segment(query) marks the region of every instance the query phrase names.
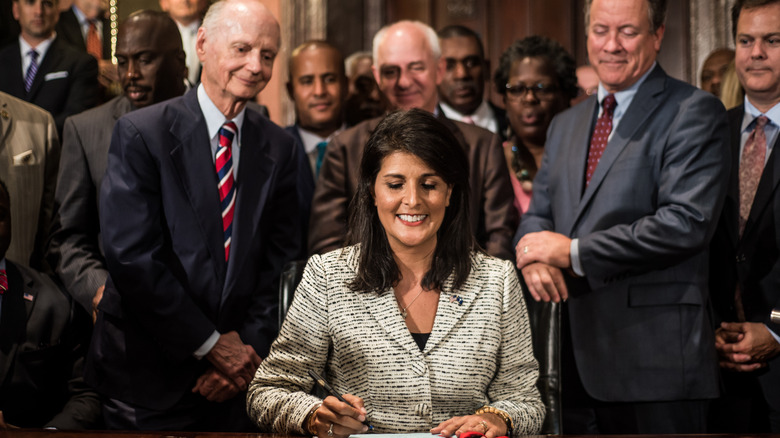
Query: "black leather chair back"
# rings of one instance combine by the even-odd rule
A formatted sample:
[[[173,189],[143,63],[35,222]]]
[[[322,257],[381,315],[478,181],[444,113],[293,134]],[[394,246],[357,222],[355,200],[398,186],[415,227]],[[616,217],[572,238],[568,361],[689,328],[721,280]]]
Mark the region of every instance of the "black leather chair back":
[[[279,330],[286,314],[292,302],[295,290],[300,282],[306,264],[306,260],[295,260],[287,263],[284,267],[281,275],[279,284],[278,315]]]
[[[534,354],[539,364],[539,379],[537,384],[543,402],[547,410],[541,433],[546,434],[560,435],[562,433],[561,396],[560,354],[561,308],[560,304],[554,303],[536,302],[526,293],[526,301],[528,309],[533,341]]]

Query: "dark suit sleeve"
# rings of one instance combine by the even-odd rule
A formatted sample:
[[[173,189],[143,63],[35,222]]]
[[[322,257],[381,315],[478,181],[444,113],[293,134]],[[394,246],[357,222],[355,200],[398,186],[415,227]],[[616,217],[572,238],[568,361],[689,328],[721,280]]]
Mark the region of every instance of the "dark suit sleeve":
[[[36,236],[35,248],[31,258],[31,266],[41,270],[46,248],[46,243],[49,233],[49,229],[53,215],[55,190],[57,181],[58,171],[61,149],[58,135],[56,130],[57,128],[52,117],[47,114],[48,120],[45,126],[46,136],[46,143],[44,146],[46,157],[43,177],[44,177],[42,198],[38,221],[38,229]]]
[[[83,377],[86,352],[89,344],[92,324],[90,318],[84,310],[77,306],[75,302],[71,301],[71,322],[66,339],[70,349],[70,363],[61,365],[70,367],[70,378],[67,384],[67,388],[69,396],[61,411],[44,426],[64,430],[96,429],[101,423],[101,404],[99,395],[86,384]]]
[[[50,263],[70,294],[86,311],[91,312],[93,298],[98,288],[104,285],[108,275],[98,241],[99,235],[99,226],[97,206],[97,188],[92,180],[89,165],[79,129],[72,119],[67,119],[65,123],[61,161],[55,196],[56,212],[52,223],[48,254]]]
[[[661,156],[661,165],[656,178],[656,212],[629,223],[617,225],[579,237],[580,260],[592,287],[602,283],[607,277],[643,273],[672,266],[706,249],[714,232],[727,190],[730,161],[726,115],[722,104],[715,98],[698,96],[681,101],[675,118],[666,133],[666,143],[655,148]],[[639,193],[648,193],[647,188]],[[668,111],[674,108],[663,108]]]
[[[62,131],[66,118],[84,111],[98,104],[99,95],[98,80],[98,65],[95,58],[85,53],[75,52],[80,54],[71,72],[69,73],[70,81],[68,93],[65,105],[60,113],[55,115],[55,120],[59,130]]]
[[[100,221],[107,267],[121,297],[122,311],[126,317],[141,325],[173,358],[180,360],[190,358],[215,330],[215,325],[194,301],[188,290],[184,269],[173,250],[163,205],[165,193],[174,188],[163,187],[160,168],[164,165],[152,150],[161,146],[149,144],[132,121],[123,116],[115,125],[108,157],[107,170],[100,192]]]
[[[347,189],[347,171],[346,166],[348,162],[347,149],[349,139],[344,139],[342,135],[337,135],[328,145],[313,196],[308,238],[309,254],[321,254],[342,247],[345,243],[348,215],[348,207],[351,200],[351,195]]]

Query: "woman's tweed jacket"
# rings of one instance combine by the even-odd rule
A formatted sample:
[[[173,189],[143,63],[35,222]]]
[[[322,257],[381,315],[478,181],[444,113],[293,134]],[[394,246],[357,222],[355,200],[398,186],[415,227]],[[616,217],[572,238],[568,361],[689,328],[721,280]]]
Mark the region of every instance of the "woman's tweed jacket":
[[[382,293],[352,292],[347,285],[355,275],[358,262],[358,247],[349,247],[309,259],[285,321],[267,359],[261,363],[247,394],[248,412],[263,430],[281,433],[307,434],[301,426],[306,414],[320,399],[308,394],[315,384],[306,371],[314,370],[324,376],[339,393],[356,395],[364,400],[369,420],[378,433],[424,432],[453,416],[473,414],[478,407],[489,405],[507,411],[515,421],[514,434],[536,434],[540,429],[546,411],[536,388],[538,365],[534,358],[526,308],[514,267],[510,262],[472,252],[472,272],[462,288],[453,292],[450,279],[444,284],[431,334],[422,353],[409,333],[391,289]]]

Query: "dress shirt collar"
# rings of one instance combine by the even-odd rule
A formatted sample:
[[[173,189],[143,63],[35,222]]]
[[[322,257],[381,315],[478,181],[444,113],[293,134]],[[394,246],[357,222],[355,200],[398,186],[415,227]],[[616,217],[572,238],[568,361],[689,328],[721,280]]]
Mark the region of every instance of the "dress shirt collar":
[[[761,115],[765,115],[769,120],[767,126],[771,125],[778,126],[780,123],[780,103],[773,106],[770,110],[765,113],[761,113],[749,100],[746,95],[744,99],[744,114],[741,129],[742,132],[752,130],[752,123],[755,118]]]
[[[199,105],[206,121],[209,138],[212,139],[216,137],[221,126],[228,121],[224,115],[215,105],[206,93],[202,83],[197,87],[197,94]],[[233,120],[237,127],[237,133],[233,145],[240,145],[240,136],[245,115],[246,108],[245,106]]]
[[[7,259],[3,258],[1,259],[0,260],[0,270],[5,270],[6,268],[6,260]]]
[[[89,29],[90,21],[86,16],[75,4],[71,8],[79,23],[82,36],[86,42],[87,37]],[[102,22],[96,18],[94,21],[98,35],[100,36],[102,31]]]
[[[184,25],[174,20],[179,30],[181,35],[184,35],[192,37],[196,35],[201,23],[200,20],[196,20],[191,23],[187,25]]]
[[[30,50],[34,48],[38,52],[37,64],[40,66],[49,48],[56,37],[56,32],[50,37],[36,46],[38,47],[32,47],[20,34],[19,41],[21,53],[22,65],[22,76],[24,76],[30,63],[30,57],[28,54]]]
[[[338,129],[326,138],[321,137],[318,135],[306,130],[299,125],[295,124],[296,127],[303,143],[304,148],[307,154],[312,152],[317,148],[317,144],[321,142],[328,142],[336,135],[345,129],[345,126],[343,125]]]
[[[482,101],[482,102],[475,111],[475,112],[469,115],[472,119],[475,125],[489,130],[494,133],[498,133],[498,125],[492,110],[486,101]],[[441,101],[440,105],[443,112],[449,119],[462,122],[466,115],[459,112],[455,109]]]

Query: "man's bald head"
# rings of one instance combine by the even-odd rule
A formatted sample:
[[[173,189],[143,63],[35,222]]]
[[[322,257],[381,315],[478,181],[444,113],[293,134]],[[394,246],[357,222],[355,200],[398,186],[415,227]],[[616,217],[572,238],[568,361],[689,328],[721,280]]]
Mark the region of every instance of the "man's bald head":
[[[279,23],[270,11],[258,0],[220,0],[212,5],[207,12],[197,36],[196,51],[203,67],[201,77],[201,82],[207,95],[227,118],[232,118],[242,110],[246,103],[263,90],[272,76],[273,64],[279,50],[281,36]]]
[[[118,72],[125,94],[137,108],[142,107],[181,95],[185,91],[184,79],[186,75],[185,57],[179,32],[175,22],[165,13],[148,10],[140,10],[130,15],[122,24],[119,29],[116,51]]]

